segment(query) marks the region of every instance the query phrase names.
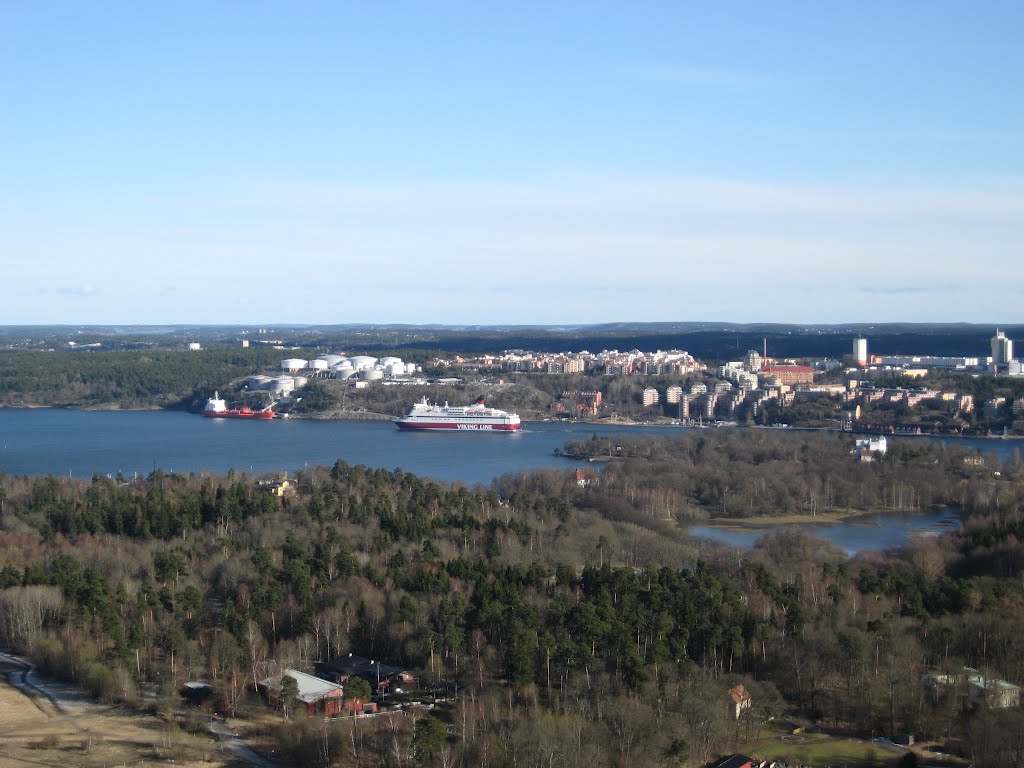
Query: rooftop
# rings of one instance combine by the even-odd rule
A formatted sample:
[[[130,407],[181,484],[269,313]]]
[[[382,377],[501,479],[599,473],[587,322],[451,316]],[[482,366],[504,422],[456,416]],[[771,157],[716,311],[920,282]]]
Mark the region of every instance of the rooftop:
[[[341,694],[343,690],[342,686],[293,669],[286,669],[284,675],[295,679],[298,685],[298,699],[304,703],[312,703],[333,693]],[[269,689],[276,689],[280,687],[280,678],[268,678],[259,684],[263,687]]]

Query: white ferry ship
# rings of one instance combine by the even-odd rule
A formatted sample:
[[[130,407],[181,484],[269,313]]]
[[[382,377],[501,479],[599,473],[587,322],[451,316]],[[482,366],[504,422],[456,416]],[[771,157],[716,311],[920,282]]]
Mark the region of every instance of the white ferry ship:
[[[426,398],[415,404],[406,416],[395,419],[395,424],[402,430],[490,431],[520,431],[520,415],[485,406],[484,397],[480,397],[470,406],[449,406],[447,402],[442,406],[429,403]]]

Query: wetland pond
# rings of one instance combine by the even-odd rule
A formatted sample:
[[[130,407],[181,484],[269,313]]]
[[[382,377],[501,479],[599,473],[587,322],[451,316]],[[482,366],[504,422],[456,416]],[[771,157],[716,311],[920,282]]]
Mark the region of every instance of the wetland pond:
[[[864,514],[820,523],[812,522],[796,522],[772,526],[744,524],[743,519],[732,523],[694,525],[688,529],[691,536],[709,539],[733,547],[750,548],[762,537],[783,528],[797,529],[832,543],[850,556],[863,551],[879,551],[904,545],[916,536],[932,536],[956,530],[960,523],[960,512],[951,506],[941,509],[922,512],[889,512]]]

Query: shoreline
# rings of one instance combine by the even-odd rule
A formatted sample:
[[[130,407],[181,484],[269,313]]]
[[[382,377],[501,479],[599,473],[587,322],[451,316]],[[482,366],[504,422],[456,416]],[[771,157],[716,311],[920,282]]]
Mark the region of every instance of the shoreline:
[[[545,418],[523,418],[523,423],[561,424],[610,428],[638,429],[649,428],[675,428],[681,430],[714,429],[744,429],[767,430],[775,432],[822,432],[836,434],[879,436],[890,438],[918,438],[955,440],[1024,441],[1024,435],[1008,434],[978,435],[946,434],[926,432],[893,432],[858,430],[837,430],[831,427],[791,426],[784,429],[764,425],[730,424],[681,424],[677,422],[642,422],[626,420],[602,420],[592,421]],[[125,407],[112,403],[86,405],[0,404],[0,410],[56,410],[110,412],[136,412],[159,411],[187,413],[201,416],[201,412],[192,412],[185,409],[153,405],[145,405]],[[290,419],[330,421],[388,421],[399,417],[372,411],[336,411],[316,414],[287,414]],[[590,461],[590,457],[567,457],[582,461]],[[593,458],[602,461],[602,456]]]
[[[935,510],[933,508],[900,510],[892,509],[827,511],[815,514],[797,514],[742,518],[723,518],[717,517],[694,521],[686,526],[704,526],[724,530],[743,532],[773,528],[788,525],[831,525],[839,523],[857,524],[857,520],[882,515],[915,515]]]

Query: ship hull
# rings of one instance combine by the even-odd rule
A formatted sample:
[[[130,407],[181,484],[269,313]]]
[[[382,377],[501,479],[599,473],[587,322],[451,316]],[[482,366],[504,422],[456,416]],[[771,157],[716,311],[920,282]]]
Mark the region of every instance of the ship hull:
[[[395,423],[401,431],[449,431],[453,432],[464,431],[518,432],[522,427],[518,424],[480,424],[472,423],[440,422],[424,423],[396,420]]]
[[[234,410],[226,410],[224,411],[204,411],[202,415],[212,418],[226,418],[258,420],[266,420],[273,419],[275,415],[272,411],[249,411],[249,412]]]

